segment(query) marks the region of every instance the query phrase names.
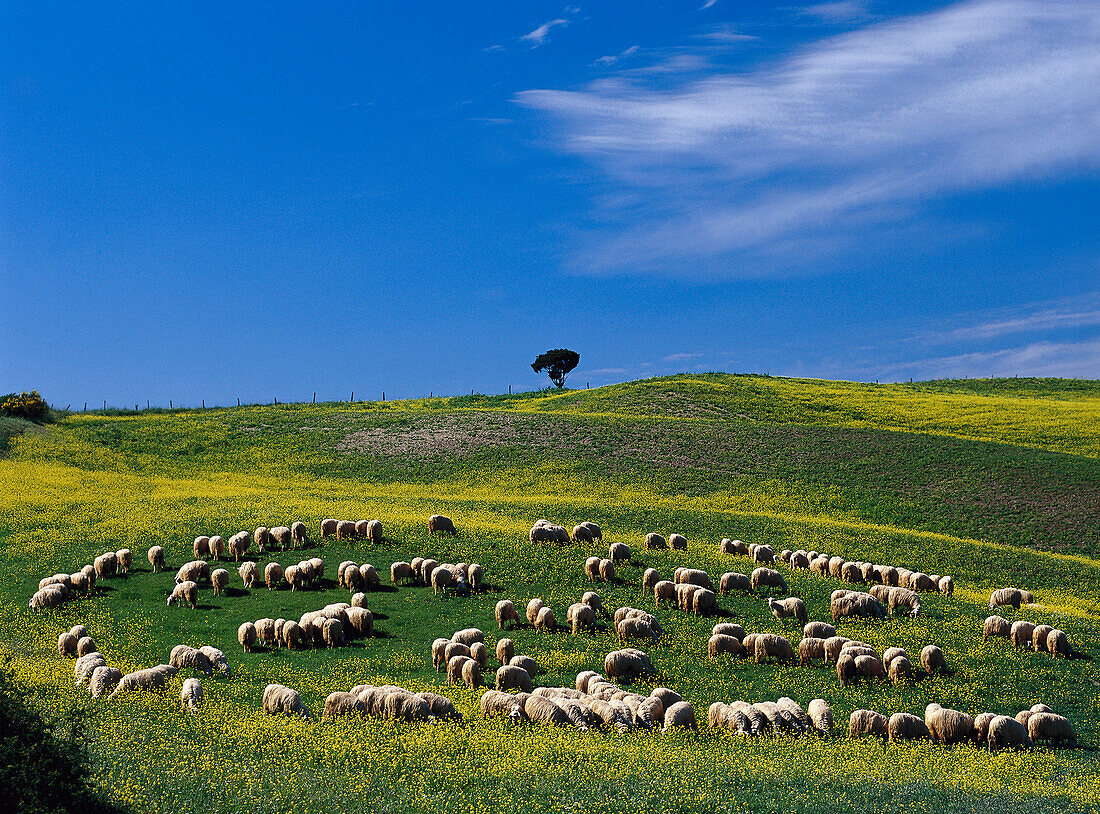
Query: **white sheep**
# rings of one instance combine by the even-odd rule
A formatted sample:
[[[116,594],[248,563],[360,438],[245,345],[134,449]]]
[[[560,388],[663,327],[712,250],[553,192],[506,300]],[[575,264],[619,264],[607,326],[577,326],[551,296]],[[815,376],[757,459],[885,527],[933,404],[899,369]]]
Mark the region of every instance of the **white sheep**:
[[[176,674],[178,668],[165,664],[136,671],[123,676],[114,690],[108,697],[112,698],[124,692],[139,691],[157,691],[162,690],[166,687],[168,679]]]
[[[174,602],[181,605],[186,602],[192,609],[196,608],[198,592],[198,587],[196,583],[192,581],[184,581],[175,585],[165,604],[170,607]]]
[[[182,682],[181,697],[181,703],[184,708],[190,711],[194,712],[202,702],[203,698],[203,689],[199,680],[195,678],[187,678]]]

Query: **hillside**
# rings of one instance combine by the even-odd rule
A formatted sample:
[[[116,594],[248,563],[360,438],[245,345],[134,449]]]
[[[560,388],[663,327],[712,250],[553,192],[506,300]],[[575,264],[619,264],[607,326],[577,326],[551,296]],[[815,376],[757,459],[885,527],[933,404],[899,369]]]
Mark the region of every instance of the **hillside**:
[[[1100,649],[1100,461],[1096,455],[1099,400],[1095,383],[1014,380],[881,386],[710,374],[649,380],[593,390],[377,403],[262,406],[122,415],[78,414],[12,439],[0,462],[0,646],[35,705],[57,720],[85,710],[95,779],[114,802],[142,811],[505,810],[874,810],[953,811],[1090,811],[1100,804],[1100,707],[1093,661]],[[479,691],[447,685],[427,656],[432,639],[472,625],[512,639],[543,666],[536,684],[567,685],[619,645],[606,623],[586,634],[497,631],[492,609],[499,599],[543,598],[564,622],[565,608],[593,586],[610,608],[631,605],[655,611],[667,633],[649,651],[665,685],[680,691],[702,717],[716,699],[828,698],[841,730],[854,708],[916,712],[932,701],[970,711],[1014,712],[1042,700],[1073,719],[1086,749],[991,755],[972,746],[896,745],[833,739],[741,738],[729,732],[615,734],[527,727],[477,719]],[[952,574],[955,595],[925,594],[920,617],[845,623],[842,632],[880,649],[899,644],[915,655],[930,641],[944,647],[950,673],[894,686],[874,681],[840,689],[832,669],[705,658],[707,638],[715,621],[736,621],[748,630],[800,635],[772,617],[758,594],[721,596],[718,618],[701,618],[655,602],[639,585],[646,566],[668,577],[678,564],[718,573],[753,569],[748,558],[717,553],[716,542],[725,536]],[[306,551],[263,554],[261,561],[322,557],[327,577],[308,591],[245,589],[230,562],[230,588],[220,597],[202,588],[198,610],[164,606],[174,568],[190,558],[193,538],[291,521],[306,521],[312,539]],[[82,621],[111,662],[130,670],[164,661],[173,645],[209,643],[226,650],[235,678],[203,679],[208,701],[199,715],[182,715],[176,695],[94,701],[72,686],[72,662],[57,656],[57,634]],[[377,635],[329,650],[243,652],[235,639],[239,623],[266,616],[291,618],[348,597],[330,573],[342,559],[374,563],[387,589],[368,594]],[[317,713],[328,693],[360,683],[391,684],[446,693],[468,717],[462,726],[349,721],[334,724],[273,719],[258,712],[263,687],[273,680],[296,688]],[[1032,589],[1038,604],[1002,614],[1061,627],[1075,644],[1077,659],[1056,659],[980,638],[990,590],[1011,583]],[[98,584],[95,594],[44,613],[29,613],[26,601],[44,575],[73,570],[104,550],[133,549],[134,573]],[[467,597],[435,596],[429,587],[389,587],[389,564],[417,556],[483,564],[490,589]],[[567,525],[593,518],[605,529],[604,545],[531,546],[526,531],[541,516]],[[779,566],[814,618],[828,618],[829,594],[843,583]],[[381,519],[385,542],[320,540],[319,523],[325,517]],[[614,541],[627,542],[634,552],[611,583],[587,584],[582,564]],[[687,551],[645,551],[640,540],[651,530],[686,534]],[[461,530],[456,539],[429,537],[423,521],[434,511],[451,515]],[[170,572],[153,575],[143,556],[154,543],[166,549]]]

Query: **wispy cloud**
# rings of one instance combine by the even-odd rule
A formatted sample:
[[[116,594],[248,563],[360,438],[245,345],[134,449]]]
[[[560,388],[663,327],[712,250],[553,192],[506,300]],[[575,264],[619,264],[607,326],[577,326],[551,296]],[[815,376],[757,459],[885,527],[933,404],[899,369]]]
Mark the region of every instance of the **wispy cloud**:
[[[699,10],[706,10],[714,6],[719,0],[706,0],[699,8]]]
[[[538,47],[546,42],[552,29],[559,26],[565,27],[569,25],[569,19],[558,18],[544,23],[520,38],[523,41],[531,42],[533,47]]]
[[[682,352],[667,355],[662,357],[660,361],[668,363],[673,362],[681,362],[699,358],[702,355],[698,353],[686,353]]]
[[[916,379],[1030,376],[1072,378],[1100,378],[1100,337],[1080,341],[1062,342],[1043,341],[1002,349],[928,358],[886,366],[874,374],[877,379],[898,380],[911,377]]]
[[[1069,330],[1100,326],[1100,293],[1094,292],[1086,295],[1007,309],[985,316],[975,324],[917,336],[918,340],[931,343],[969,342],[997,339],[1012,334]]]
[[[604,66],[610,66],[615,64],[621,60],[636,55],[640,50],[639,46],[635,45],[628,48],[616,55],[605,55],[595,60],[594,64]]]
[[[831,2],[812,5],[799,9],[799,15],[816,18],[831,23],[851,22],[863,20],[868,17],[867,8],[867,3],[862,0],[840,0],[836,2]]]
[[[591,161],[607,175],[600,214],[613,235],[584,250],[577,263],[590,271],[663,270],[701,260],[736,270],[746,265],[722,262],[746,251],[772,251],[798,240],[844,241],[847,228],[871,221],[903,221],[919,211],[922,202],[953,192],[990,188],[1022,179],[1094,172],[1100,162],[1100,0],[1053,3],[1036,0],[974,0],[924,14],[884,21],[820,41],[773,64],[741,71],[692,63],[670,64],[661,76],[626,70],[576,91],[532,90],[518,94],[517,102],[555,117],[561,126],[561,148]]]

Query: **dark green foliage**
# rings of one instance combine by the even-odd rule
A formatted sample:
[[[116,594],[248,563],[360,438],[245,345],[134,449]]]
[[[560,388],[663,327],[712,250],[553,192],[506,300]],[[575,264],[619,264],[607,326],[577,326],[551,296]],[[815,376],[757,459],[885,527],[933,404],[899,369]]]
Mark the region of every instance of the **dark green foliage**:
[[[25,419],[36,422],[45,421],[49,414],[49,406],[36,389],[30,392],[12,393],[0,397],[0,414],[7,416]]]
[[[84,711],[76,708],[71,709],[66,724],[69,732],[58,733],[36,712],[28,707],[10,669],[0,666],[0,811],[24,814],[49,814],[53,812],[70,812],[82,814],[107,814],[123,810],[102,800],[89,782],[90,770],[87,765],[87,756],[82,740]]]
[[[580,355],[574,351],[563,349],[553,349],[540,354],[532,364],[532,369],[536,372],[546,371],[550,379],[557,387],[563,388],[567,374],[577,366],[580,360]]]

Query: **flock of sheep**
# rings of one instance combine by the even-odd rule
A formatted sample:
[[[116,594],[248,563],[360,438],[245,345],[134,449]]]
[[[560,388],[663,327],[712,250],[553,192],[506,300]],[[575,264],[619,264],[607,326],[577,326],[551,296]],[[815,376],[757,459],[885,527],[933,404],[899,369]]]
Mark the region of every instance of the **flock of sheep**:
[[[811,665],[818,661],[834,665],[842,688],[860,680],[904,681],[916,673],[908,653],[896,646],[879,652],[866,643],[838,635],[834,624],[841,618],[882,619],[898,611],[912,617],[922,613],[918,591],[953,592],[953,578],[835,557],[812,551],[782,551],[723,538],[719,552],[747,556],[759,565],[750,575],[724,572],[716,585],[705,569],[678,567],[666,581],[654,567],[645,569],[641,583],[657,604],[675,601],[684,612],[709,616],[718,610],[717,595],[765,588],[789,590],[775,563],[870,586],[866,592],[838,589],[829,597],[833,624],[811,620],[802,598],[766,599],[774,618],[802,626],[797,647],[785,635],[748,632],[740,624],[718,622],[707,643],[707,654]],[[694,707],[673,690],[659,686],[645,696],[614,684],[656,679],[657,672],[645,651],[624,646],[605,655],[603,676],[589,670],[578,674],[575,687],[535,687],[539,666],[533,657],[516,653],[512,638],[499,638],[493,652],[499,664],[480,702],[482,716],[587,729],[698,729]],[[905,712],[886,717],[869,709],[854,710],[849,719],[849,737],[872,735],[891,740],[927,738],[943,743],[975,742],[989,747],[1077,744],[1072,724],[1041,703],[1013,717],[984,712],[976,716],[930,704],[923,719]],[[247,653],[258,644],[268,648],[336,647],[374,632],[374,616],[366,606],[366,592],[382,587],[375,566],[348,560],[337,566],[338,586],[350,591],[350,602],[331,603],[296,620],[264,618],[239,624],[238,642]],[[77,685],[87,681],[93,698],[139,690],[163,690],[178,671],[232,676],[226,654],[214,647],[175,646],[167,663],[125,674],[108,664],[82,625],[59,635],[58,654],[74,658]],[[212,568],[206,558],[241,560],[253,545],[259,553],[302,546],[309,540],[304,523],[236,533],[226,541],[218,535],[195,538],[192,560],[179,567],[168,601],[196,607],[199,582],[209,582],[216,595],[228,586],[229,570]],[[707,725],[752,736],[770,732],[831,734],[833,710],[824,699],[813,699],[805,710],[790,697],[774,701],[713,703],[707,711]],[[415,693],[393,685],[360,685],[327,696],[322,719],[357,715],[407,721],[462,719],[450,699],[432,692]],[[640,608],[621,607],[610,613],[597,592],[587,591],[565,611],[565,622],[574,635],[595,629],[600,618],[610,621],[622,646],[635,639],[657,645],[664,631],[657,617]],[[482,689],[490,655],[483,630],[468,627],[431,643],[432,666],[446,672],[448,683]],[[34,610],[49,608],[92,588],[97,580],[127,573],[133,564],[130,550],[104,553],[74,574],[57,574],[42,580],[29,605]],[[418,557],[391,564],[392,585],[421,585],[461,594],[485,586],[482,566]],[[318,585],[326,573],[323,559],[311,558],[285,568],[270,561],[261,573],[256,562],[245,559],[237,570],[245,588]],[[1053,627],[989,616],[982,637],[1007,637],[1019,648],[1069,655],[1067,635]],[[602,542],[602,528],[586,520],[572,530],[540,519],[529,532],[531,542]],[[340,521],[329,517],[321,525],[321,538],[384,540],[380,521]],[[608,557],[588,557],[583,567],[588,582],[615,580],[615,562],[631,561],[631,547],[618,541],[609,546]],[[264,690],[262,708],[270,714],[311,715],[297,691],[274,683]],[[537,631],[552,632],[559,628],[555,612],[537,597],[525,605],[526,622]],[[919,653],[919,665],[927,675],[946,671],[945,654],[934,644]],[[203,701],[202,683],[194,675],[183,680],[180,703],[193,712]],[[649,533],[643,541],[646,549],[687,549],[684,535]],[[1031,594],[1014,587],[993,592],[989,608],[1033,602]],[[512,599],[496,602],[495,617],[500,631],[523,623]],[[458,533],[450,518],[433,514],[428,523],[430,533]],[[147,555],[154,574],[166,570],[164,549],[153,545]]]

